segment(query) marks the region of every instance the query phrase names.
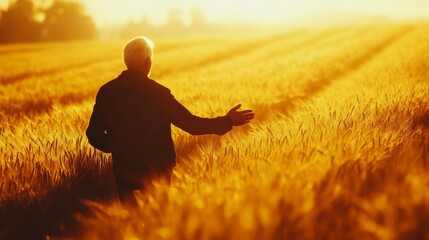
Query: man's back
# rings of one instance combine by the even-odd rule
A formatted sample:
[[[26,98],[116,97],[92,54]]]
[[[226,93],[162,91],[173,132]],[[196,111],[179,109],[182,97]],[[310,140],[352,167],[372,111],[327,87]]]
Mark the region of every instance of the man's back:
[[[109,82],[102,87],[98,93],[93,115],[90,120],[98,122],[89,126],[102,126],[105,130],[107,134],[103,135],[106,140],[102,141],[99,148],[107,152],[112,152],[114,160],[114,170],[119,171],[125,169],[142,173],[148,171],[162,171],[173,168],[175,164],[175,156],[173,143],[171,137],[171,132],[168,102],[170,95],[170,91],[166,88],[137,71],[127,70],[122,73],[118,78]],[[88,135],[96,135],[97,129],[88,128]]]

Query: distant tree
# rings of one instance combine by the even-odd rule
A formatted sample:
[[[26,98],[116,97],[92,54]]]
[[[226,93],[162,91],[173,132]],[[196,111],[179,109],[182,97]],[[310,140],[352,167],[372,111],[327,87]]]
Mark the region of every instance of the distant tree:
[[[185,23],[184,23],[182,11],[179,9],[174,9],[170,11],[167,18],[167,23],[166,27],[170,30],[180,30],[185,28]]]
[[[135,22],[131,20],[130,20],[126,26],[122,28],[120,32],[120,36],[123,38],[129,38],[141,35],[150,35],[156,30],[154,26],[150,23],[147,17],[142,17],[142,18],[139,22]]]
[[[84,7],[80,2],[76,2],[61,0],[55,0],[50,7],[45,10],[45,19],[43,24],[44,32],[43,30],[45,40],[66,40],[89,39],[95,38],[97,34],[97,30],[95,24],[90,16],[86,14]]]
[[[205,27],[206,23],[205,15],[203,10],[200,8],[194,8],[190,11],[191,27],[194,28],[201,28]]]
[[[0,26],[0,42],[6,43],[7,42],[23,42],[36,41],[40,40],[41,34],[41,23],[35,20],[35,15],[36,11],[32,1],[28,0],[18,0],[11,3],[7,9],[1,11]]]

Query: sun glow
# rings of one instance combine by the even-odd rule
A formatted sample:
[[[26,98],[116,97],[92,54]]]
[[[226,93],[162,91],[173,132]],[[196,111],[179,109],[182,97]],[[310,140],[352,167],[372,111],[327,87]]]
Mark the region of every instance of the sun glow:
[[[429,1],[423,0],[383,0],[375,1],[367,0],[357,1],[345,0],[341,1],[337,0],[327,0],[322,2],[315,0],[267,0],[263,1],[259,0],[206,0],[202,1],[196,0],[179,0],[175,1],[167,0],[150,1],[128,0],[119,1],[113,0],[81,0],[87,8],[88,12],[99,26],[123,24],[131,20],[138,21],[144,17],[154,24],[164,24],[170,12],[175,11],[185,22],[189,22],[189,13],[194,9],[199,9],[203,11],[205,18],[208,22],[237,23],[283,23],[293,21],[304,21],[310,19],[320,18],[320,16],[333,15],[340,13],[344,15],[361,17],[365,16],[382,17],[397,19],[416,19],[429,18]],[[0,0],[0,7],[5,8],[11,0]]]
[[[89,11],[94,17],[98,24],[115,24],[127,21],[129,19],[138,20],[145,16],[155,24],[162,24],[168,16],[169,12],[176,9],[187,22],[190,10],[197,8],[204,12],[207,21],[212,22],[235,23],[274,23],[285,22],[293,20],[301,20],[310,19],[323,13],[344,12],[348,14],[361,15],[381,16],[399,19],[408,18],[422,18],[429,17],[429,1],[419,0],[413,0],[409,1],[401,0],[390,1],[386,0],[376,1],[365,0],[361,1],[355,1],[347,0],[343,1],[333,0],[329,0],[321,2],[314,0],[301,0],[303,1],[289,0],[284,1],[278,0],[235,0],[231,1],[225,0],[207,0],[203,1],[193,0],[186,0],[170,1],[166,0],[152,1],[127,0],[121,1],[108,0],[101,2],[97,0],[85,0],[84,2],[88,7]]]

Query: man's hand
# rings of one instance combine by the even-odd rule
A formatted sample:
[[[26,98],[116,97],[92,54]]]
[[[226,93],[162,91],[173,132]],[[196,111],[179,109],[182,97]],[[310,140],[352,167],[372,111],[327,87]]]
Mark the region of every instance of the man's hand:
[[[250,110],[237,111],[241,106],[241,104],[239,104],[231,109],[226,115],[230,117],[233,126],[238,126],[246,124],[250,122],[250,120],[254,118],[254,113]]]

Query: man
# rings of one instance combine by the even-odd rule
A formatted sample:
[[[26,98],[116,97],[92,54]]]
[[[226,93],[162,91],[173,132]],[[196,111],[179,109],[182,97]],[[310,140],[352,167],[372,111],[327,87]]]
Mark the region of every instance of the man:
[[[193,135],[210,134],[222,135],[231,130],[233,126],[238,126],[248,123],[254,116],[252,110],[238,111],[240,104],[233,108],[224,116],[210,119],[195,116],[176,100],[168,88],[148,78],[151,71],[153,55],[153,42],[145,37],[136,37],[128,42],[124,48],[123,57],[127,70],[123,71],[118,77],[102,86],[97,95],[94,107],[86,133],[90,144],[103,152],[112,153],[113,169],[121,203],[131,198],[133,190],[142,189],[146,183],[155,178],[162,177],[169,180],[172,170],[176,163],[176,158],[173,141],[171,135],[171,123]]]

